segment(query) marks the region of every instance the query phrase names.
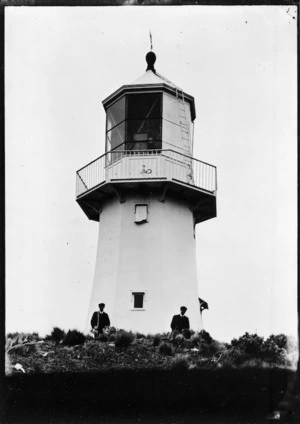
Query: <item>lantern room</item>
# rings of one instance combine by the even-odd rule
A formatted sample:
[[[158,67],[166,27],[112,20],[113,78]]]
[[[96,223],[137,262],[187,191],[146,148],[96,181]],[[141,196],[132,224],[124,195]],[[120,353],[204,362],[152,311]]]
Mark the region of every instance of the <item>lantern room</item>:
[[[115,152],[112,156],[112,160],[118,159],[123,151],[149,151],[165,149],[172,149],[186,155],[192,155],[193,137],[193,122],[195,118],[195,109],[193,97],[184,92],[168,80],[156,72],[154,68],[155,56],[154,52],[149,52],[146,57],[148,67],[144,75],[130,85],[123,86],[102,102],[107,114],[106,125],[106,152]]]

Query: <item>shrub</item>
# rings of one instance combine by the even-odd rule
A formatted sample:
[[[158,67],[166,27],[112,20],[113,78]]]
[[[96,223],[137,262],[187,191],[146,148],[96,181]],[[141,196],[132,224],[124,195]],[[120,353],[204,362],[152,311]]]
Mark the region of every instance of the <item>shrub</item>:
[[[209,333],[204,330],[202,330],[202,332],[201,330],[199,334],[200,340],[201,341],[202,341],[208,344],[212,343],[213,339],[210,335]]]
[[[288,339],[286,335],[282,334],[277,334],[279,335],[270,335],[266,341],[265,343],[273,342],[280,348],[282,348],[287,349],[287,345]]]
[[[199,353],[205,356],[210,356],[216,354],[221,348],[221,344],[214,340],[212,340],[211,343],[208,343],[202,340],[200,340],[199,349]]]
[[[37,351],[37,346],[38,342],[36,340],[32,340],[31,334],[25,333],[11,333],[8,335],[14,336],[13,338],[7,337],[6,339],[6,343],[5,350],[7,354],[14,352],[15,353],[23,356],[27,356]]]
[[[137,332],[135,336],[136,336],[137,339],[140,339],[145,338],[145,335],[139,332]]]
[[[172,341],[174,346],[179,346],[183,347],[185,344],[185,339],[183,335],[181,334],[177,334],[175,338],[174,337]]]
[[[48,339],[49,341],[49,339],[53,341],[57,344],[65,338],[66,334],[63,330],[58,327],[54,327]]]
[[[157,347],[160,343],[161,339],[161,335],[159,334],[155,334],[153,338],[153,346]]]
[[[116,337],[115,344],[116,348],[122,348],[126,349],[133,341],[134,340],[134,336],[132,332],[131,331],[129,332],[122,330],[121,330],[116,333]]]
[[[192,331],[188,329],[184,329],[183,328],[182,333],[185,339],[190,339],[192,334]]]
[[[108,338],[109,342],[115,342],[116,340],[116,333],[113,333],[109,335],[109,340]]]
[[[194,347],[198,347],[200,343],[200,336],[196,334],[195,334],[191,336],[190,340],[192,344]]]
[[[162,332],[164,333],[160,333],[161,339],[162,340],[170,339],[170,332]]]
[[[100,342],[107,342],[109,339],[108,335],[104,334],[105,333],[100,333],[97,338]]]
[[[179,354],[172,359],[172,363],[171,366],[173,369],[188,370],[190,366],[190,363],[187,355],[183,355]]]
[[[76,330],[69,330],[65,336],[63,340],[63,344],[67,346],[73,346],[77,345],[82,344],[85,342],[86,338],[83,333],[80,332]]]
[[[238,339],[233,339],[231,342],[231,347],[238,349],[243,352],[251,356],[258,357],[259,357],[261,352],[264,340],[264,339],[256,334],[254,334],[250,335],[250,334],[246,332],[245,334]]]
[[[270,337],[265,342],[262,347],[261,352],[261,357],[265,360],[272,363],[281,365],[286,363],[286,351],[284,348],[280,348],[276,343],[274,339]]]
[[[234,367],[239,366],[243,363],[248,359],[248,357],[245,353],[240,350],[236,348],[231,348],[224,352],[221,362],[223,366]]]
[[[184,346],[185,344],[185,348],[190,349],[191,349],[195,346],[194,345],[191,340],[192,339],[185,339]]]
[[[158,352],[163,355],[168,356],[173,356],[174,354],[174,350],[173,345],[167,342],[161,342],[158,347]]]
[[[171,337],[172,337],[173,340],[177,335],[181,334],[179,330],[174,330],[172,333]]]
[[[8,338],[15,341],[15,344],[19,343],[36,342],[41,340],[41,339],[38,334],[39,333],[33,332],[35,333],[13,332],[15,333],[9,333],[7,334],[7,338]]]

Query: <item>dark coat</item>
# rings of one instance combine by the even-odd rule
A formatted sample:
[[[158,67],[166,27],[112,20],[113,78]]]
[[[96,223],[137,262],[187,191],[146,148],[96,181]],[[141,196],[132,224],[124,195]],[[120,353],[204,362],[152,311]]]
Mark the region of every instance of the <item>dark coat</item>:
[[[99,323],[97,329],[100,332],[102,332],[103,328],[107,326],[110,326],[110,320],[108,314],[104,312],[102,314],[98,311],[97,311],[95,312],[94,312],[91,320],[91,324],[92,328],[96,327],[98,322],[98,314],[99,316]]]
[[[184,329],[188,329],[190,328],[189,321],[188,317],[184,316],[181,316],[180,314],[178,315],[174,315],[171,323],[171,327],[172,331],[177,330],[181,331],[180,332]]]

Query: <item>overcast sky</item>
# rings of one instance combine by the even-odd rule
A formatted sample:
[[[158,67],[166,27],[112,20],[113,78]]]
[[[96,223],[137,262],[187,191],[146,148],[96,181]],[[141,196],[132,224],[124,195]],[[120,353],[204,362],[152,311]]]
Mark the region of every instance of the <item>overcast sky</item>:
[[[6,331],[37,331],[41,334],[49,333],[53,327],[85,329],[96,258],[98,223],[89,221],[75,201],[75,171],[105,152],[105,113],[101,102],[116,89],[135,80],[145,72],[145,55],[150,50],[149,33],[151,28],[157,71],[195,97],[196,108],[194,157],[217,166],[218,174],[217,218],[199,224],[196,229],[199,296],[209,303],[209,310],[203,312],[204,327],[216,339],[226,341],[248,332],[267,336],[272,333],[297,334],[297,255],[297,217],[296,56],[297,19],[295,6],[244,7],[165,6],[157,7],[6,7],[5,14],[6,223]]]

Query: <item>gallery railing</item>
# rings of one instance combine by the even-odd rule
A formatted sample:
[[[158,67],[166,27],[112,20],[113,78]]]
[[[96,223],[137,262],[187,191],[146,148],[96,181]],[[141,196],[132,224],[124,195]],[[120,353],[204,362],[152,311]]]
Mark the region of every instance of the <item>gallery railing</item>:
[[[213,193],[216,191],[217,187],[216,167],[214,166],[178,152],[169,149],[167,150],[113,150],[103,155],[77,171],[76,195],[78,197],[87,192],[104,183],[104,182],[126,180],[174,180]]]

